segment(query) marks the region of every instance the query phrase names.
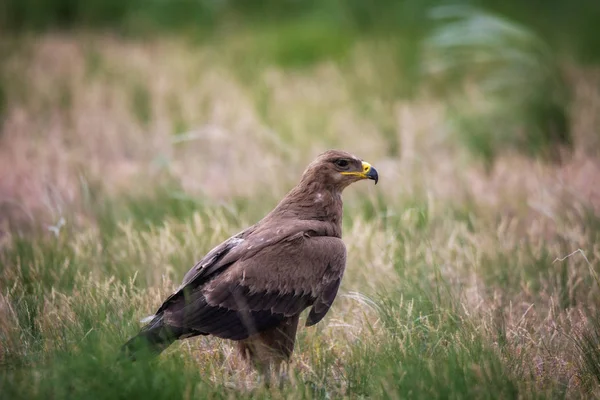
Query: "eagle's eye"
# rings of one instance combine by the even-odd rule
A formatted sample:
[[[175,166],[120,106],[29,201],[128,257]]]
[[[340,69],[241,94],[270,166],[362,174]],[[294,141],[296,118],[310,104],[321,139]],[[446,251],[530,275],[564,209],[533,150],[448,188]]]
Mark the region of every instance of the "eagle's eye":
[[[338,159],[334,161],[334,164],[341,168],[347,168],[349,165],[349,161],[345,159]]]

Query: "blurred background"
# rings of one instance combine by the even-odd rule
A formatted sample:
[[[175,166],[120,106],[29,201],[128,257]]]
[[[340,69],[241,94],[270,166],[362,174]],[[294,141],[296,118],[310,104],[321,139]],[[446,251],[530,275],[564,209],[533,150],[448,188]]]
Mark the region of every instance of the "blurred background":
[[[378,186],[357,184],[345,192],[344,237],[351,255],[340,298],[323,332],[300,337],[303,394],[324,398],[420,394],[429,399],[450,391],[460,398],[475,398],[490,388],[502,398],[597,397],[600,380],[600,279],[600,2],[591,0],[483,0],[461,1],[421,0],[1,0],[0,5],[0,263],[0,364],[16,371],[24,365],[43,373],[33,386],[28,372],[4,375],[0,388],[31,399],[53,388],[56,397],[76,393],[86,398],[98,369],[117,394],[161,396],[160,375],[113,372],[107,356],[172,289],[192,264],[219,242],[262,217],[297,182],[306,164],[328,148],[345,149],[372,163],[381,173]],[[220,393],[218,384],[238,379],[236,365],[204,338],[185,350],[185,361],[167,355],[163,369],[177,398],[189,389],[180,369],[192,363],[200,393]],[[71,349],[85,339],[100,344],[87,348],[95,362]],[[75,390],[60,386],[74,376],[82,378]],[[44,375],[44,365],[53,365],[54,375]],[[311,347],[330,349],[316,356]]]
[[[598,154],[598,71],[600,38],[595,29],[600,17],[600,5],[593,1],[383,1],[287,1],[165,0],[140,1],[4,0],[0,14],[1,39],[0,104],[3,171],[10,171],[0,185],[4,218],[30,220],[29,212],[53,212],[59,220],[62,206],[81,202],[81,183],[113,192],[122,184],[130,194],[133,186],[155,185],[157,176],[187,193],[227,199],[251,194],[260,185],[279,197],[309,160],[327,147],[345,148],[373,161],[384,160],[391,170],[390,181],[414,188],[407,178],[422,182],[466,165],[492,175],[498,168],[498,158],[521,156],[545,162],[571,165],[574,153],[594,160]],[[586,182],[575,188],[585,199],[599,195],[591,185],[598,166],[577,166],[570,172]],[[449,181],[445,178],[425,185],[439,188]],[[515,177],[530,171],[515,168]]]

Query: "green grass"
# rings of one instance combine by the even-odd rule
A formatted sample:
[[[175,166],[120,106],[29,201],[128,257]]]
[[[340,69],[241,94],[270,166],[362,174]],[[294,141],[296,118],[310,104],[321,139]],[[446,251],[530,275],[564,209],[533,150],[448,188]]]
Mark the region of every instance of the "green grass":
[[[441,245],[449,236],[470,237],[465,231],[446,231],[448,224],[464,224],[451,209],[433,213],[427,204],[414,199],[387,207],[405,210],[402,216],[381,221],[381,205],[365,203],[345,226],[351,260],[341,297],[322,327],[300,332],[297,359],[308,368],[295,364],[289,384],[280,389],[262,387],[258,380],[222,354],[228,344],[207,338],[174,346],[158,359],[129,363],[117,363],[118,346],[136,331],[138,319],[152,310],[194,261],[221,240],[238,230],[249,213],[241,209],[233,215],[221,212],[219,207],[172,199],[166,187],[150,197],[110,199],[112,214],[97,213],[98,228],[76,232],[66,227],[57,238],[47,234],[30,238],[15,237],[1,255],[3,298],[8,311],[3,323],[0,389],[12,398],[121,398],[141,396],[149,398],[177,398],[195,396],[206,398],[257,397],[283,396],[289,398],[371,397],[382,398],[531,398],[560,396],[562,387],[549,383],[539,387],[535,370],[511,348],[518,343],[488,324],[486,315],[477,313],[460,289],[466,282],[456,277],[473,271],[462,259],[490,239],[498,246],[504,238],[495,236],[477,210],[473,210],[474,235],[483,237],[476,243],[463,242],[450,251]],[[524,236],[519,248],[493,249],[477,261],[476,274],[481,275],[491,296],[500,289],[506,296],[519,298],[526,286],[530,301],[542,301],[544,292],[561,289],[560,272],[554,273],[550,248],[535,248],[535,238]],[[393,268],[382,274],[389,283],[374,289],[363,288],[360,277],[371,245],[383,247],[392,257]],[[582,374],[594,378],[592,334],[581,338]],[[388,237],[386,243],[357,243],[365,226]],[[340,336],[326,326],[341,317],[357,334]],[[351,287],[364,293],[351,302],[343,298]],[[584,280],[595,297],[600,297],[589,278]],[[569,302],[561,305],[564,310],[577,305]],[[559,351],[552,357],[567,357]],[[450,262],[454,271],[444,270]]]
[[[518,393],[517,385],[505,370],[497,354],[476,334],[456,320],[456,316],[427,300],[417,300],[407,304],[399,303],[401,292],[380,299],[375,305],[385,326],[376,337],[350,342],[342,340],[335,344],[345,353],[336,355],[321,339],[301,341],[313,372],[292,375],[297,384],[285,386],[278,395],[296,398],[323,398],[343,396],[445,398],[450,392],[452,398],[475,397],[481,398],[513,396]],[[268,397],[268,390],[259,386],[248,392],[228,388],[227,382],[236,382],[238,372],[231,370],[220,356],[211,356],[208,362],[197,364],[196,356],[180,349],[156,360],[143,360],[133,364],[116,362],[118,346],[125,335],[133,333],[132,325],[133,305],[128,303],[133,288],[116,283],[93,288],[80,281],[87,294],[80,304],[73,304],[74,322],[61,321],[54,328],[51,352],[41,344],[28,350],[32,353],[22,357],[21,364],[11,362],[0,381],[1,390],[13,398],[123,398],[134,396],[153,398],[179,398],[189,396],[200,396],[204,398]],[[197,349],[199,359],[208,359]],[[33,338],[25,337],[24,341],[31,342]],[[45,357],[35,356],[41,351]],[[493,395],[484,395],[489,389]]]
[[[469,94],[498,96],[490,115],[472,114],[467,102],[456,101],[449,119],[445,96],[421,86],[421,49],[409,39],[440,33],[417,23],[426,10],[412,1],[397,6],[415,19],[398,40],[373,27],[382,13],[353,1],[349,16],[328,25],[327,15],[302,12],[282,29],[253,16],[249,25],[191,45],[176,38],[143,41],[88,33],[81,39],[62,33],[15,40],[3,66],[4,102],[0,152],[0,169],[13,172],[0,181],[0,392],[9,398],[539,398],[586,398],[598,396],[596,305],[600,302],[598,278],[600,231],[596,197],[589,183],[597,175],[597,157],[578,159],[564,168],[543,163],[537,138],[554,140],[550,128],[540,122],[565,112],[550,94],[565,84],[581,108],[571,109],[566,123],[581,154],[596,155],[599,149],[584,145],[595,133],[598,100],[593,91],[578,91],[588,75],[577,69],[554,83],[560,62],[547,53],[537,54],[539,36],[527,30],[518,50],[524,65],[500,59],[497,68],[464,68],[466,82],[478,82]],[[349,261],[340,293],[328,317],[314,328],[301,329],[288,384],[267,389],[234,353],[230,343],[208,337],[179,342],[156,359],[130,363],[116,362],[119,346],[139,329],[141,323],[179,283],[186,271],[215,245],[263,217],[298,180],[303,169],[315,155],[329,147],[348,149],[371,163],[381,172],[379,185],[356,184],[344,193],[344,235]],[[522,65],[532,78],[533,98],[517,102],[512,96],[520,87]],[[468,149],[494,159],[497,168],[486,171],[466,156]],[[454,67],[466,67],[462,44],[442,58]],[[501,45],[466,51],[469,56],[513,49],[496,30]],[[526,136],[509,136],[524,126],[533,129]],[[500,76],[502,87],[491,90],[487,84]],[[396,11],[381,23],[398,21]],[[542,64],[549,75],[538,76]],[[510,153],[520,147],[524,156]]]

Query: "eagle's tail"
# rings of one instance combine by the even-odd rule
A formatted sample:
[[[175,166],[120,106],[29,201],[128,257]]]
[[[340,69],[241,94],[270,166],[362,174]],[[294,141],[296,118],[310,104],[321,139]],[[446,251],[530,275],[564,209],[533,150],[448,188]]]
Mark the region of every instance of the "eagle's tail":
[[[183,335],[182,329],[165,324],[162,316],[155,316],[138,334],[126,342],[121,348],[121,358],[128,358],[132,360],[136,360],[137,356],[142,353],[155,356],[159,354],[172,344],[172,343]]]

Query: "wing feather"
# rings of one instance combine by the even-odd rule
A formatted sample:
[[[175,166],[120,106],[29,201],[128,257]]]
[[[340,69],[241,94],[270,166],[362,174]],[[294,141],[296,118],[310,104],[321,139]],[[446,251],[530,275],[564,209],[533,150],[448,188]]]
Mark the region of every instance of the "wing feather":
[[[345,268],[345,247],[339,238],[324,236],[311,236],[305,232],[289,234],[289,229],[287,235],[275,240],[265,241],[266,233],[261,237],[239,237],[216,248],[189,273],[178,291],[187,295],[174,295],[160,309],[170,325],[234,340],[244,339],[253,334],[276,326],[287,317],[298,315],[306,308],[313,306],[306,325],[313,325],[324,317],[334,300]],[[248,257],[249,250],[253,256]]]
[[[317,299],[314,304],[310,312],[306,322],[306,326],[310,326],[314,325],[320,321],[326,314],[330,308],[337,294],[341,281],[341,277],[335,280],[325,287],[322,293]]]

